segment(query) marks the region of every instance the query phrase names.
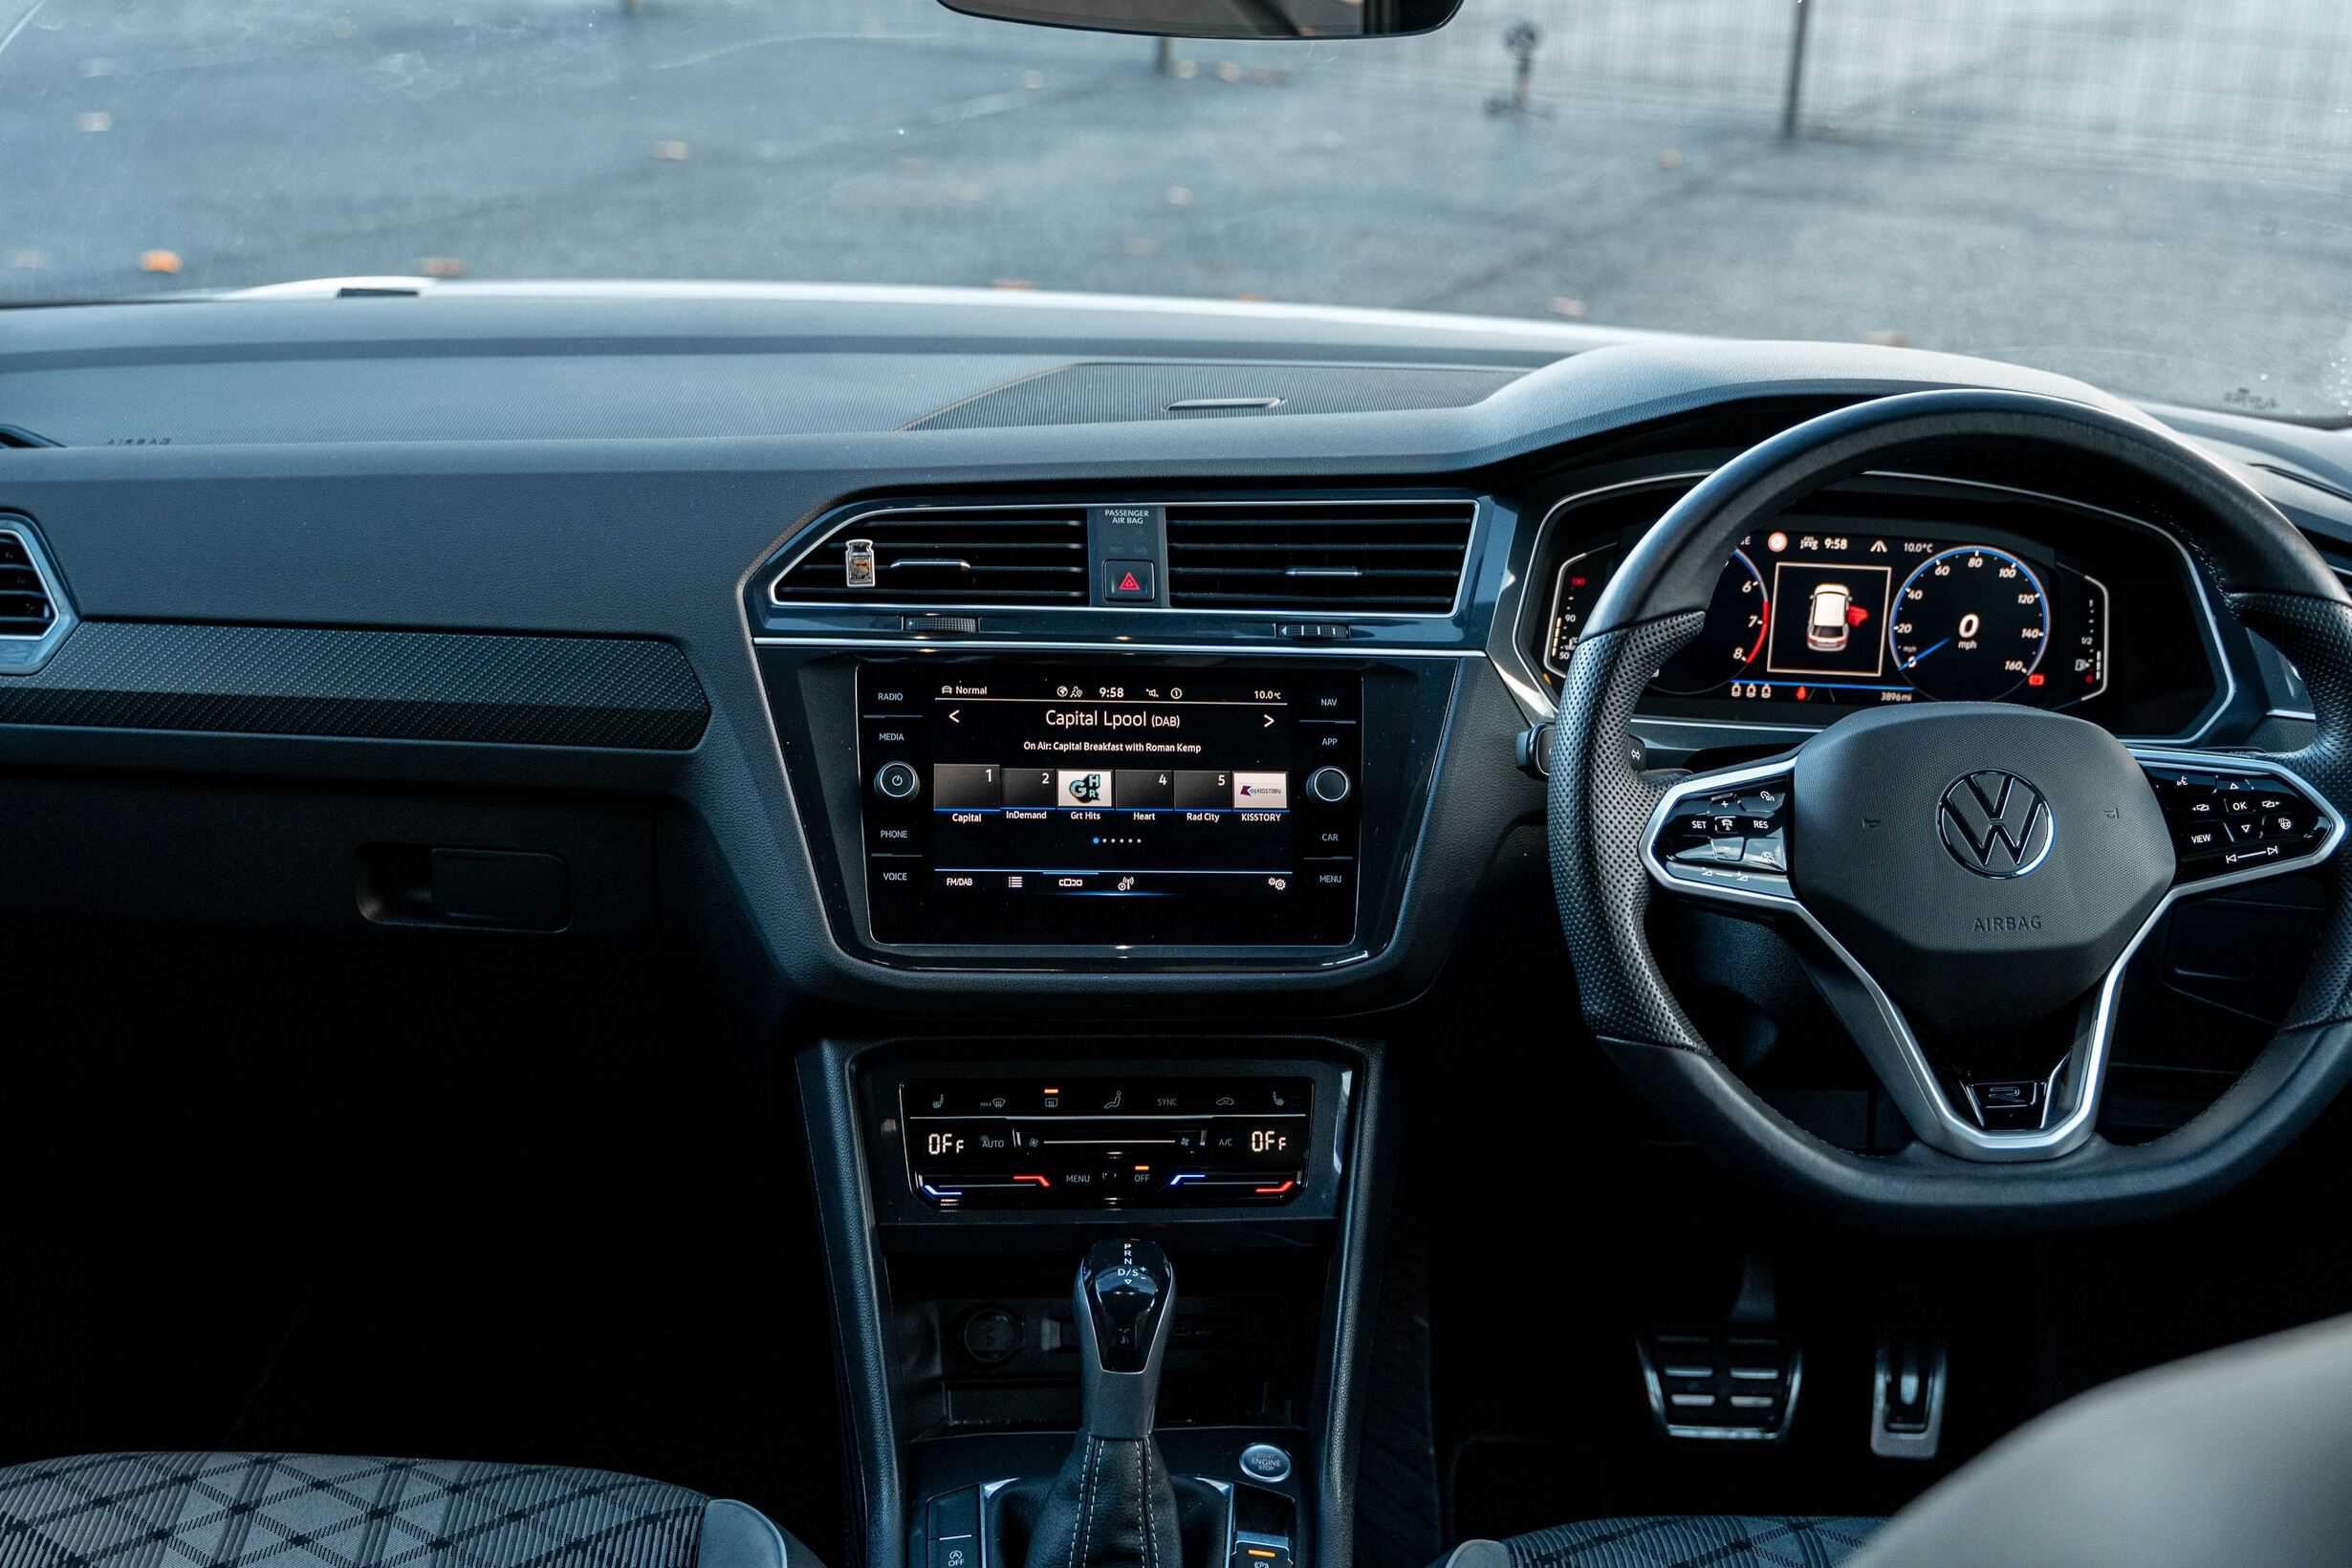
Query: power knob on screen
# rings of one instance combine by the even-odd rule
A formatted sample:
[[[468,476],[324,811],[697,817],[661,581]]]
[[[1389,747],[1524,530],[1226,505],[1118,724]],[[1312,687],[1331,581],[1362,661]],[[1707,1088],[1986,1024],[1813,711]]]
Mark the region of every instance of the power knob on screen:
[[[873,788],[880,796],[892,801],[904,801],[915,795],[920,788],[920,775],[913,766],[901,760],[883,764],[873,777]]]
[[[1320,803],[1336,805],[1347,800],[1352,789],[1352,782],[1347,774],[1337,767],[1326,766],[1316,769],[1306,779],[1306,789],[1310,797]]]

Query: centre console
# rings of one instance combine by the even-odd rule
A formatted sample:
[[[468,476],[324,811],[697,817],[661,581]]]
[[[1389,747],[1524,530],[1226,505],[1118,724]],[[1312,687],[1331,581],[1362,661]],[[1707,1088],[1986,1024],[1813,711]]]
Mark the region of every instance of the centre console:
[[[1346,1560],[1351,1525],[1354,1414],[1365,1275],[1379,1249],[1374,1220],[1386,1203],[1383,1048],[1375,1042],[1296,1034],[1062,1034],[824,1042],[796,1063],[845,1365],[859,1395],[845,1404],[868,1501],[868,1568],[1066,1568],[1072,1554],[1101,1568],[1269,1568]]]

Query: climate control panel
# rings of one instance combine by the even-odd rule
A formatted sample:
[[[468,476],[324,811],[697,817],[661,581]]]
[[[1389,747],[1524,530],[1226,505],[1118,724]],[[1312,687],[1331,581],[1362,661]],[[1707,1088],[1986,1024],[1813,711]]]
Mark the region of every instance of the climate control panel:
[[[1285,1206],[1302,1195],[1313,1170],[1314,1082],[1303,1077],[1115,1078],[1072,1076],[1010,1079],[908,1079],[898,1086],[908,1188],[931,1209]]]

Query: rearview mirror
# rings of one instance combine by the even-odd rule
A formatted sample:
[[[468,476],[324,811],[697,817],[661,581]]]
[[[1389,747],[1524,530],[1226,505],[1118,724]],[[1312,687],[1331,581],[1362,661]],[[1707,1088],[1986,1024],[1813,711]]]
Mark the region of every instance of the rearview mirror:
[[[949,9],[968,15],[1023,23],[1106,32],[1219,39],[1324,39],[1408,34],[1429,32],[1450,20],[1462,0],[941,0]]]

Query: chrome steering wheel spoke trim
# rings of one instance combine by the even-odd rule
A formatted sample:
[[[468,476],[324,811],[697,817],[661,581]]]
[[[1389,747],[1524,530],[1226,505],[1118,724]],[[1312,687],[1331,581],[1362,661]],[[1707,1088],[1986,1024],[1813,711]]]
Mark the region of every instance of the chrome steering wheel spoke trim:
[[[2121,985],[2130,961],[2166,914],[2183,900],[2315,867],[2335,854],[2346,832],[2346,820],[2324,795],[2285,766],[2265,756],[2127,745],[2156,792],[2173,834],[2178,864],[2172,882],[2081,1004],[2071,1047],[2036,1090],[2032,1116],[2008,1115],[2012,1127],[1993,1128],[1973,1084],[1957,1086],[1971,1103],[1958,1103],[1896,1002],[1863,964],[1808,909],[1791,876],[1805,849],[1790,833],[1796,755],[1683,776],[1662,794],[1643,833],[1644,868],[1656,888],[1682,897],[1736,905],[1800,925],[1837,963],[1823,973],[1825,993],[1918,1138],[1943,1152],[1980,1163],[2016,1163],[2056,1159],[2085,1144],[2095,1132],[2112,1045]],[[2201,837],[2210,818],[2213,838]]]

